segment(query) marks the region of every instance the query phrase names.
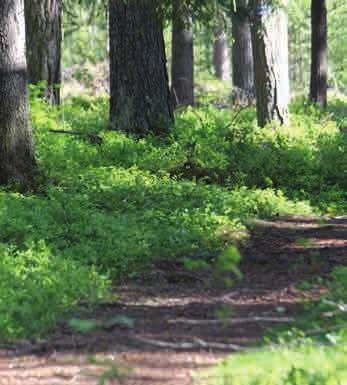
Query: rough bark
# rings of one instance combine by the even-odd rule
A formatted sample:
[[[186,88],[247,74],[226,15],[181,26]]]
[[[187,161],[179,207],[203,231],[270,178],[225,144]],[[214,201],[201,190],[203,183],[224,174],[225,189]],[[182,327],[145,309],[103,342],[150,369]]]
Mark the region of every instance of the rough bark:
[[[172,101],[168,81],[162,23],[156,12],[154,0],[110,0],[109,6],[110,48],[110,84],[111,82],[110,119],[113,127],[142,136],[151,132],[158,134],[165,132],[174,120],[172,106]]]
[[[60,90],[56,86],[61,83],[61,46],[62,34],[61,21],[62,23],[61,13],[62,7],[61,0],[25,0],[26,37],[27,49],[28,74],[30,83],[36,84],[42,81],[46,81],[47,85],[43,92],[45,99],[52,104],[59,104],[60,100]]]
[[[227,34],[223,25],[215,27],[214,32],[213,57],[213,61],[215,72],[216,77],[222,81],[226,81],[230,80],[231,75],[230,60],[230,54],[229,50]]]
[[[289,85],[288,44],[288,21],[287,16],[284,11],[269,4],[269,2],[262,0],[254,0],[253,20],[252,27],[252,42],[254,62],[256,87],[257,111],[258,125],[262,127],[276,119],[280,124],[289,124],[288,104],[290,98]]]
[[[172,92],[174,105],[194,105],[194,60],[193,37],[193,27],[192,18],[189,11],[181,0],[173,0],[172,31]]]
[[[328,62],[327,57],[328,53],[327,44],[327,15],[326,0],[312,0],[311,5],[311,69],[310,92],[310,100],[313,102],[318,103],[325,109],[327,105],[327,84]]]
[[[251,95],[255,95],[254,67],[253,62],[252,42],[250,20],[248,6],[248,0],[238,0],[236,11],[232,13],[232,34],[233,38],[232,55],[233,85]]]
[[[4,184],[13,179],[24,183],[30,179],[34,165],[34,157],[27,88],[27,72],[25,52],[25,31],[24,8],[23,0],[1,0],[0,7],[0,184]]]

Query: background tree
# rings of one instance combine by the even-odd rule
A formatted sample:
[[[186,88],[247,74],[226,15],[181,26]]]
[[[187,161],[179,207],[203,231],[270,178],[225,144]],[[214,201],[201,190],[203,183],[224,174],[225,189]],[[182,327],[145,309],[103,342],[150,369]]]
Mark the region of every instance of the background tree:
[[[289,53],[290,79],[291,91],[296,92],[303,92],[307,94],[307,90],[309,86],[310,74],[310,41],[311,37],[310,28],[310,0],[297,0],[294,2],[290,2],[287,7],[289,19],[288,32],[289,30]]]
[[[173,100],[175,105],[194,105],[194,58],[193,35],[193,25],[191,11],[187,5],[181,0],[173,0],[172,25],[172,64],[171,69],[172,79],[172,90]]]
[[[324,109],[327,104],[327,85],[328,63],[327,56],[328,52],[327,45],[327,15],[326,0],[312,0],[311,5],[311,69],[310,92],[310,99],[312,102],[319,103]]]
[[[219,12],[216,18],[216,24],[214,28],[213,55],[213,61],[215,72],[216,77],[224,81],[230,80],[231,76],[231,72],[230,53],[228,41],[228,35],[226,25],[226,19],[225,15],[221,12]]]
[[[110,20],[110,86],[111,90],[110,109],[110,117],[112,125],[116,128],[141,135],[151,132],[157,133],[167,130],[174,120],[172,108],[172,102],[169,88],[162,25],[154,0],[129,0],[125,2],[116,0],[110,0],[109,16]]]
[[[84,65],[87,63],[96,64],[107,60],[108,52],[108,25],[107,21],[108,5],[108,0],[63,0],[64,28],[64,38],[63,65],[67,66],[71,66],[75,64]]]
[[[261,0],[254,0],[254,16],[252,26],[252,42],[256,85],[257,115],[258,124],[261,128],[271,121],[276,120],[281,124],[288,124],[289,120],[288,105],[290,97],[289,86],[288,48],[288,27],[287,16],[284,11],[267,1]]]
[[[26,39],[27,49],[27,57],[29,81],[34,84],[44,81],[47,81],[47,86],[43,93],[47,101],[53,104],[59,104],[60,98],[60,90],[56,86],[61,83],[61,58],[62,22],[61,11],[62,9],[61,0],[25,0]]]
[[[237,0],[236,9],[232,9],[232,35],[233,39],[232,54],[233,85],[245,91],[251,95],[255,93],[253,56],[250,20],[249,0]]]
[[[25,52],[25,31],[24,8],[23,0],[2,0],[0,4],[0,183],[3,184],[12,179],[16,179],[22,182],[26,181],[30,178],[32,170],[34,166],[34,154],[29,111],[27,87],[27,70]]]

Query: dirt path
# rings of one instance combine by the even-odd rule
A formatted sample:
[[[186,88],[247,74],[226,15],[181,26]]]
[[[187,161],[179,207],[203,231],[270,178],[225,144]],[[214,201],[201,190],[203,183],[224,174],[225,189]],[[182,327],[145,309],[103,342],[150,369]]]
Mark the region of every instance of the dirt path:
[[[8,346],[0,345],[0,384],[27,385],[97,384],[102,374],[106,378],[113,378],[113,384],[138,385],[187,385],[193,383],[193,373],[199,372],[220,361],[225,355],[258,342],[268,328],[276,324],[295,319],[302,312],[302,298],[318,298],[325,289],[318,285],[312,285],[310,290],[300,291],[294,287],[298,282],[311,281],[314,277],[327,275],[335,265],[347,263],[347,217],[324,220],[297,216],[256,223],[249,244],[243,252],[244,260],[242,267],[244,278],[241,284],[230,289],[206,285],[207,276],[189,273],[174,265],[158,268],[136,285],[115,289],[120,294],[116,302],[102,304],[92,311],[86,309],[74,316],[84,319],[96,319],[102,324],[98,329],[85,333],[78,333],[65,324],[60,325],[56,333],[39,342],[22,341]],[[116,325],[109,322],[116,316],[123,316],[133,321],[134,325]],[[233,314],[228,323],[224,323],[218,315],[222,310],[225,314],[232,309]],[[115,380],[118,374],[122,375],[121,379]]]

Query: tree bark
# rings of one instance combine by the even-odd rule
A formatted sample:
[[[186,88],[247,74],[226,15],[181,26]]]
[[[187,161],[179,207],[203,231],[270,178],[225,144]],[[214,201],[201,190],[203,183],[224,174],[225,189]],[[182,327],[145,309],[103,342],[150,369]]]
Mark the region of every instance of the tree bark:
[[[61,46],[62,34],[61,21],[62,23],[61,13],[62,7],[61,0],[25,0],[26,37],[27,49],[28,74],[30,83],[36,84],[44,80],[48,84],[43,91],[43,95],[48,102],[52,104],[59,104],[60,100],[60,91],[57,85],[61,84]]]
[[[254,0],[254,19],[252,25],[252,42],[254,62],[256,87],[257,113],[258,125],[262,127],[275,120],[282,124],[288,124],[289,120],[288,105],[290,97],[289,84],[288,46],[288,19],[284,11],[273,6],[268,1],[260,0]]]
[[[250,19],[248,5],[248,0],[238,0],[236,12],[232,12],[232,34],[233,38],[232,55],[233,85],[251,95],[255,95],[254,67],[253,62],[252,42],[251,33]]]
[[[27,88],[27,70],[25,52],[25,31],[24,8],[23,0],[1,0],[0,7],[0,184],[4,184],[12,180],[18,180],[21,182],[29,181],[32,175],[32,171],[35,164],[34,159],[34,155]]]
[[[158,134],[166,132],[174,120],[170,90],[168,84],[168,79],[162,25],[161,21],[157,13],[154,0],[110,0],[109,4],[110,52],[110,74],[111,82],[110,119],[113,127],[122,130],[141,136],[151,132]]]
[[[173,0],[172,29],[172,92],[174,105],[194,105],[194,60],[193,37],[193,27],[192,18],[188,9],[181,0]]]
[[[310,92],[310,100],[315,103],[319,103],[325,109],[327,105],[327,84],[328,62],[327,57],[328,53],[327,42],[327,15],[326,0],[312,0],[311,3],[311,69]]]
[[[220,26],[215,27],[214,32],[213,57],[214,68],[216,77],[222,81],[226,81],[230,80],[230,54],[228,45],[228,41],[227,34],[222,24]]]

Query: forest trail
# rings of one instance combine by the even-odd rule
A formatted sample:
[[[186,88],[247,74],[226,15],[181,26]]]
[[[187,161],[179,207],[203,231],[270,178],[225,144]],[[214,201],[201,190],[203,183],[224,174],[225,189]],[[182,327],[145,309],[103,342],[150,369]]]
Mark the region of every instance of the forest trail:
[[[293,320],[302,312],[302,299],[318,299],[326,289],[319,284],[310,284],[303,290],[297,289],[297,284],[326,276],[336,264],[347,264],[347,217],[321,219],[313,217],[292,216],[276,218],[272,221],[256,221],[248,246],[243,250],[244,260],[241,267],[245,278],[231,288],[218,287],[216,283],[207,285],[208,277],[198,273],[188,273],[178,266],[160,266],[142,279],[138,284],[115,288],[119,296],[116,301],[102,304],[92,311],[86,309],[79,312],[75,317],[99,320],[101,326],[97,329],[84,333],[74,331],[65,323],[61,324],[54,333],[39,342],[19,341],[14,344],[0,345],[0,384],[40,385],[98,384],[102,374],[114,384],[135,385],[187,385],[193,383],[193,375],[222,360],[226,355],[252,345],[262,338],[270,326]],[[228,316],[229,322],[225,323],[218,315],[222,310],[226,315],[229,308],[233,314]],[[109,321],[123,315],[123,322],[120,326]],[[135,325],[126,324],[128,319],[132,320]],[[122,376],[116,380],[118,370]]]

